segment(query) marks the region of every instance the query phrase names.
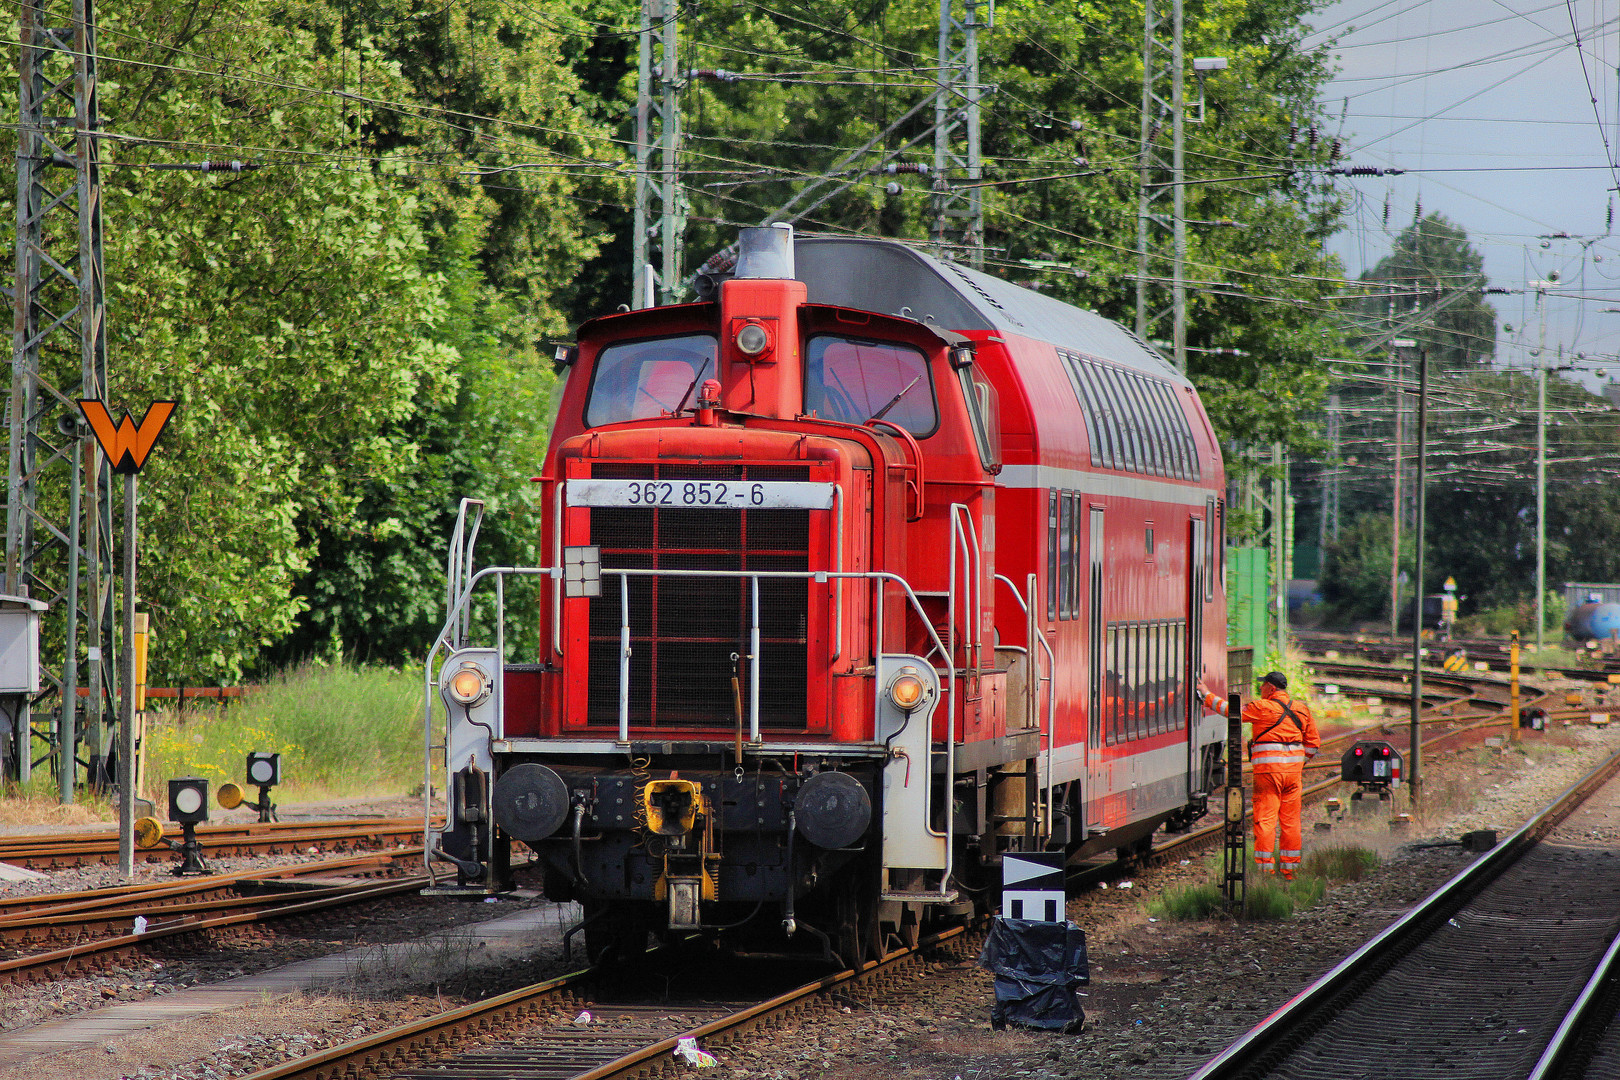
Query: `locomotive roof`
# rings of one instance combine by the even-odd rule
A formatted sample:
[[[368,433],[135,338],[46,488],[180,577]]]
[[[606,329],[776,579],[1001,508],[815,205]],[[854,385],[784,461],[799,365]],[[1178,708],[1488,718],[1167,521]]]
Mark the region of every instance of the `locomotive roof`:
[[[800,237],[795,242],[796,277],[807,285],[809,302],[898,314],[955,331],[1003,331],[1039,340],[1098,359],[1109,361],[1180,384],[1187,381],[1171,364],[1129,330],[1097,314],[957,264],[943,262],[903,244],[875,239]]]

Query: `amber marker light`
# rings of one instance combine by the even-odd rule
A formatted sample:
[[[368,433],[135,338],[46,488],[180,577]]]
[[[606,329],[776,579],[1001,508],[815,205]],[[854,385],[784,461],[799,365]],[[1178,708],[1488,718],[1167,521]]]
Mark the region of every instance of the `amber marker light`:
[[[924,684],[918,676],[908,670],[904,670],[889,683],[888,694],[893,704],[903,711],[910,713],[921,703],[925,690]]]
[[[466,663],[450,679],[447,685],[448,694],[457,703],[465,707],[471,707],[481,703],[490,695],[489,676],[476,664]]]

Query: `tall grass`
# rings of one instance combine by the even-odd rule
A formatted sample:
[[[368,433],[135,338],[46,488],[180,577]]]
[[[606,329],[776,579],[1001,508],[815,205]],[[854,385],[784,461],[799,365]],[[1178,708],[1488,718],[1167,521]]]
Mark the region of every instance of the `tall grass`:
[[[1307,854],[1298,874],[1292,882],[1278,875],[1261,873],[1251,865],[1247,875],[1243,919],[1248,920],[1275,920],[1291,917],[1295,911],[1311,907],[1320,902],[1329,884],[1358,880],[1379,865],[1377,853],[1359,846],[1335,846],[1315,850]],[[1161,918],[1184,921],[1195,921],[1225,915],[1226,909],[1219,881],[1223,872],[1221,855],[1206,860],[1212,882],[1169,888],[1147,905],[1148,913]],[[1250,858],[1247,845],[1244,858]]]
[[[146,768],[143,794],[165,807],[168,778],[192,775],[208,778],[215,791],[222,782],[235,781],[252,797],[257,792],[245,783],[245,757],[251,751],[280,752],[284,782],[273,795],[279,801],[404,794],[420,788],[422,769],[422,687],[420,671],[311,664],[288,672],[223,708],[194,708],[156,713],[149,719],[145,739]]]

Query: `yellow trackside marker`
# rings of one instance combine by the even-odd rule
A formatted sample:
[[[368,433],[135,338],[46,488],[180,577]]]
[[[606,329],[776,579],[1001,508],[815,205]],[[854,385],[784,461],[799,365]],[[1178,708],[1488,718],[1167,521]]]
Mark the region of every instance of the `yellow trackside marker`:
[[[152,403],[137,425],[126,410],[122,420],[115,425],[105,404],[99,400],[82,400],[77,403],[114,471],[123,474],[134,474],[141,470],[157,439],[165,427],[177,405],[176,401],[157,401]]]

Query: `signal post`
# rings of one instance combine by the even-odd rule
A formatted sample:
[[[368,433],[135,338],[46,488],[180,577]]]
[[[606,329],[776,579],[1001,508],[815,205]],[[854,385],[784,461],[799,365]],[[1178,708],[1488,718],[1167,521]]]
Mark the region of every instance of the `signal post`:
[[[113,469],[124,476],[123,601],[124,644],[123,655],[124,671],[118,758],[120,875],[126,880],[133,878],[134,865],[135,733],[137,649],[144,651],[146,626],[137,627],[135,608],[137,505],[139,473],[177,405],[174,401],[153,401],[137,425],[126,410],[123,419],[115,425],[103,400],[80,400],[79,407]]]

